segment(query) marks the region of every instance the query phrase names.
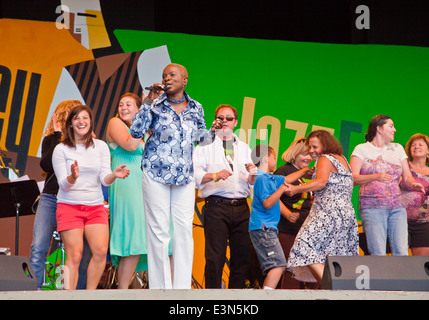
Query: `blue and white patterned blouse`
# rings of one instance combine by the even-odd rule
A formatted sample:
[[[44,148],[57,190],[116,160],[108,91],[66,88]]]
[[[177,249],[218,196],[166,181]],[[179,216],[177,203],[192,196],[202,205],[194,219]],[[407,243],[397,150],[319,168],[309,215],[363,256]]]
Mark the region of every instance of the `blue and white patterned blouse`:
[[[192,153],[196,143],[208,144],[213,142],[215,135],[211,130],[207,130],[204,118],[204,112],[201,104],[194,100],[185,92],[188,104],[178,116],[167,100],[167,95],[163,92],[151,105],[143,103],[138,112],[134,117],[133,122],[130,128],[131,135],[135,138],[142,138],[148,131],[150,135],[146,143],[142,159],[142,167],[151,179],[160,183],[171,185],[185,185],[193,181],[194,177]]]

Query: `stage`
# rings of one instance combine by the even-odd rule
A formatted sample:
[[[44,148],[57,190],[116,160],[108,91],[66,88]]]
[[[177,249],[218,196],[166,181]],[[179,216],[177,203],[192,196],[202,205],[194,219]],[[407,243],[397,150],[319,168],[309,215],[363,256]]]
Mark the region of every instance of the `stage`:
[[[240,301],[254,301],[257,305],[257,301],[282,300],[429,300],[429,292],[405,291],[387,291],[365,290],[274,290],[270,291],[258,289],[245,289],[241,290],[233,289],[201,289],[179,290],[138,289],[122,290],[105,290],[101,289],[88,291],[84,290],[56,291],[6,291],[0,292],[0,300],[149,300],[184,301],[190,302],[199,300],[210,301],[221,301],[231,303],[236,303]]]

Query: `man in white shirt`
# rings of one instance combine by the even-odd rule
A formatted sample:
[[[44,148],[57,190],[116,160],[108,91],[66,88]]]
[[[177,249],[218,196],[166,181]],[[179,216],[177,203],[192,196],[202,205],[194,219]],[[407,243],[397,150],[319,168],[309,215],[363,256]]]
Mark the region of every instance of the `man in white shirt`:
[[[227,245],[229,239],[230,253],[230,265],[229,288],[245,288],[245,281],[248,277],[250,268],[250,240],[248,232],[248,227],[250,212],[247,200],[251,193],[249,188],[254,182],[257,167],[252,163],[250,146],[239,140],[233,131],[238,122],[236,109],[229,105],[220,105],[215,112],[215,118],[223,123],[222,129],[219,130],[213,143],[205,146],[196,146],[193,157],[195,182],[199,190],[199,196],[205,199],[204,215],[205,255],[206,262],[205,269],[205,288],[222,288],[222,273],[224,268]]]

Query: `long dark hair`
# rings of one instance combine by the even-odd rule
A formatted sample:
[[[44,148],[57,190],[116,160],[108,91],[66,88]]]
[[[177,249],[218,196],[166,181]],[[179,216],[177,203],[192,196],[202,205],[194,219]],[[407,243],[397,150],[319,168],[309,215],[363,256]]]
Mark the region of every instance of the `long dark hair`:
[[[367,132],[365,135],[365,139],[367,142],[371,142],[374,138],[376,135],[377,131],[377,127],[383,126],[387,121],[387,120],[392,119],[388,116],[384,115],[375,115],[371,120],[369,124]]]
[[[72,121],[80,112],[85,111],[89,114],[90,120],[90,127],[87,134],[84,137],[84,143],[86,148],[94,145],[92,137],[93,129],[94,125],[93,121],[93,117],[91,109],[87,106],[83,105],[80,105],[73,108],[70,112],[67,118],[64,132],[64,136],[61,142],[70,147],[75,147],[76,143],[75,139],[74,132],[72,125]]]

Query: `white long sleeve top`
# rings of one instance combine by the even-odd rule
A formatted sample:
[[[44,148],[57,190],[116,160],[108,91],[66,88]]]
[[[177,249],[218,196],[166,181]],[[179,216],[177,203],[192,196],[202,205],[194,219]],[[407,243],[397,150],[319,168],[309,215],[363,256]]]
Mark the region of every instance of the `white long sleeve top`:
[[[55,148],[52,158],[53,167],[58,181],[59,187],[57,198],[57,202],[61,203],[87,205],[99,205],[104,203],[104,199],[102,191],[101,185],[108,186],[104,180],[106,176],[111,173],[111,166],[110,153],[107,145],[103,140],[93,139],[94,145],[86,149],[84,144],[79,144],[75,147],[69,147],[62,143],[58,144]],[[77,160],[79,168],[79,176],[75,184],[70,184],[67,180],[67,176],[71,174],[71,165]]]
[[[252,186],[248,183],[248,178],[249,174],[245,167],[245,163],[252,163],[251,156],[251,151],[248,145],[240,140],[234,134],[234,141],[233,145],[234,151],[234,155],[233,164],[234,170],[232,170],[225,156],[222,140],[217,136],[212,144],[201,146],[197,146],[193,154],[194,174],[196,185],[199,190],[199,196],[205,198],[211,195],[216,195],[232,199],[245,198],[251,195],[250,187]],[[207,173],[219,172],[225,168],[233,174],[225,180],[221,180],[217,182],[211,181],[205,184],[202,183],[203,176]]]

